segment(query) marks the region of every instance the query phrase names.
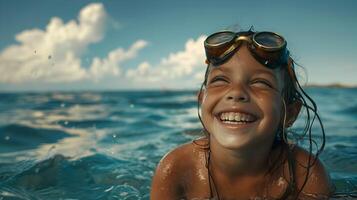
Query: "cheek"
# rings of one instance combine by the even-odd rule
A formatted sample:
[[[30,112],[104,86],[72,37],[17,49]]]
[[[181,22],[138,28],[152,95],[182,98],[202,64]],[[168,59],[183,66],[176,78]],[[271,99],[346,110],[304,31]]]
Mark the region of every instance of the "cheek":
[[[270,123],[273,124],[274,130],[278,130],[280,125],[282,121],[282,117],[283,113],[281,107],[282,109],[282,105],[278,103],[272,105],[272,111],[271,109],[272,114],[270,115],[274,116],[269,120],[271,120]]]
[[[278,102],[272,105],[272,110],[274,117],[275,115],[275,120],[280,122],[280,118],[281,119],[283,113],[282,110],[283,107],[282,104],[279,103],[279,100],[276,101]]]
[[[213,107],[213,103],[214,104],[212,100],[206,95],[204,95],[202,99],[201,106],[201,110],[202,116],[200,116],[204,119],[208,117],[212,111]]]
[[[216,103],[217,99],[217,95],[215,93],[211,92],[208,92],[207,89],[204,93],[203,91],[201,105],[202,112],[207,112],[213,109],[213,108]]]
[[[200,106],[201,117],[203,121],[205,121],[205,117],[209,116],[208,115],[208,111],[210,106],[208,105],[210,105],[209,100],[207,97],[207,95],[208,94],[204,93],[203,92]]]
[[[207,99],[207,92],[203,92],[202,94],[202,98],[201,103],[204,104]]]
[[[214,118],[213,113],[213,112],[218,100],[215,95],[208,93],[203,93],[201,104],[201,117],[202,121],[206,127],[207,129],[207,125],[209,125],[213,119]]]
[[[271,121],[279,123],[281,118],[282,113],[283,105],[281,101],[281,97],[277,95],[274,95],[270,96],[266,96],[265,98],[261,98],[260,105],[262,106],[260,106],[268,120]]]
[[[264,115],[262,120],[258,128],[259,131],[264,133],[264,134],[267,138],[265,139],[271,139],[277,132],[281,123],[282,109],[281,110],[282,105],[280,102],[280,98],[271,98],[269,102],[267,101],[263,101],[259,102],[259,106]]]

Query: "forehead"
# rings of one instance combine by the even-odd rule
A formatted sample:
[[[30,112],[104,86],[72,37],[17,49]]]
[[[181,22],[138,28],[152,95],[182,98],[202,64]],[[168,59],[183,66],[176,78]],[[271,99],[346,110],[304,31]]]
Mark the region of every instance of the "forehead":
[[[244,71],[249,71],[253,74],[264,74],[272,76],[276,78],[280,77],[281,71],[280,69],[271,69],[264,67],[265,68],[257,67],[259,68],[252,66],[254,65],[250,65],[247,67],[252,68]],[[213,75],[217,73],[226,73],[230,74],[234,73],[235,69],[235,68],[239,68],[241,66],[233,65],[226,65],[214,66],[210,65],[209,68],[209,74],[213,74]],[[241,69],[239,70],[244,70],[245,68]]]

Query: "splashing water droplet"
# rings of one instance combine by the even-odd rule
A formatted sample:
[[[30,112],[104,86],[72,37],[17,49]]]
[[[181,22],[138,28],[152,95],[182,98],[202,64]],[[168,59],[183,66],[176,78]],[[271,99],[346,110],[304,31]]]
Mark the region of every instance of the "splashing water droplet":
[[[122,192],[121,191],[120,196],[127,196],[129,194],[126,192]]]
[[[115,186],[111,186],[111,187],[105,190],[104,192],[107,192],[111,191],[114,187]]]

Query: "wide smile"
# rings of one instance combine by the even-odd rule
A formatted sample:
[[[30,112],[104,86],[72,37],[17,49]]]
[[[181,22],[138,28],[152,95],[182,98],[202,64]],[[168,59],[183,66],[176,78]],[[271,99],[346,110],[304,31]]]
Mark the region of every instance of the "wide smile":
[[[254,115],[249,113],[232,111],[228,111],[230,112],[221,112],[216,115],[216,118],[224,125],[229,127],[230,128],[234,128],[246,126],[250,125],[257,121],[258,118]]]

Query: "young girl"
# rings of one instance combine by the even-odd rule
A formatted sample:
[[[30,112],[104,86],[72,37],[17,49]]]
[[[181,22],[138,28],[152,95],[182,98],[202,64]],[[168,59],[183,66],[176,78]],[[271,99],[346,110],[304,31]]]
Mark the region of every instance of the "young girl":
[[[151,196],[151,200],[202,199],[237,200],[260,199],[327,199],[332,193],[332,186],[328,175],[318,158],[318,154],[322,151],[324,144],[324,131],[313,100],[304,91],[296,78],[293,61],[286,46],[286,42],[282,36],[272,32],[256,32],[250,31],[236,33],[228,31],[218,32],[208,37],[204,42],[208,65],[204,81],[198,95],[199,109],[199,117],[203,126],[206,137],[195,140],[191,143],[182,145],[166,155],[160,162],[153,178]],[[306,151],[294,144],[291,135],[297,134],[287,134],[298,115],[302,106],[306,109],[306,126],[300,137],[307,136],[310,142],[310,149]],[[312,152],[312,144],[311,127],[316,118],[322,130],[322,144],[314,156]]]

